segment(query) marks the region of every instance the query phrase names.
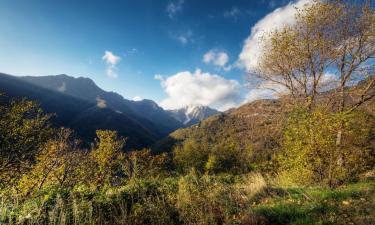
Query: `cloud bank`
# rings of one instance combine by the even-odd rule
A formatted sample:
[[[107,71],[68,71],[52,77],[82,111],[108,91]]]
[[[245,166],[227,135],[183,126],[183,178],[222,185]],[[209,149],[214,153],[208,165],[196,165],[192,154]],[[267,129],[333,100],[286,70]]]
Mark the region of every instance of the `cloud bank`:
[[[259,59],[262,53],[261,39],[263,35],[273,30],[281,28],[286,25],[295,23],[295,18],[296,8],[301,8],[305,5],[313,2],[313,0],[299,0],[297,1],[292,1],[285,6],[276,9],[257,22],[251,29],[250,36],[245,40],[244,45],[241,52],[239,56],[239,64],[243,67],[248,71],[256,69],[258,65]]]
[[[239,93],[241,86],[237,81],[225,79],[224,77],[215,74],[205,73],[198,69],[193,73],[188,71],[180,72],[168,77],[164,77],[160,75],[155,75],[155,79],[160,80],[162,87],[167,95],[167,98],[161,101],[160,104],[164,109],[175,109],[183,107],[187,105],[196,105],[196,104],[214,107],[220,110],[226,110],[237,105],[240,98],[240,93]]]
[[[298,0],[289,2],[287,5],[276,9],[257,22],[251,29],[251,33],[245,41],[241,52],[239,56],[237,64],[247,72],[253,71],[257,69],[259,64],[259,59],[263,52],[261,41],[261,38],[266,34],[276,29],[279,29],[287,25],[292,25],[295,21],[296,8],[302,9],[306,5],[314,2],[314,0]],[[243,103],[245,103],[260,99],[266,99],[277,98],[280,94],[284,94],[288,91],[285,88],[270,82],[260,82],[257,88],[251,89],[247,94]],[[255,84],[258,81],[254,81]]]
[[[102,61],[103,59],[105,61],[107,65],[106,74],[110,77],[115,78],[119,75],[117,75],[117,70],[118,70],[116,66],[121,59],[120,57],[115,55],[110,51],[105,51],[105,53],[102,57]]]

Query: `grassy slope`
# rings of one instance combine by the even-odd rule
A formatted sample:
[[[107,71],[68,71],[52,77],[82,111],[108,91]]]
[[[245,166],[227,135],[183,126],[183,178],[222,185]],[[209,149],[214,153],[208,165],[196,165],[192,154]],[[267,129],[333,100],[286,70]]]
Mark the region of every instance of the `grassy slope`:
[[[270,189],[266,195],[261,198],[255,204],[253,209],[255,214],[265,217],[268,223],[277,225],[278,224],[366,224],[366,225],[375,224],[375,181],[352,184],[335,189],[321,188],[297,188],[275,189]]]

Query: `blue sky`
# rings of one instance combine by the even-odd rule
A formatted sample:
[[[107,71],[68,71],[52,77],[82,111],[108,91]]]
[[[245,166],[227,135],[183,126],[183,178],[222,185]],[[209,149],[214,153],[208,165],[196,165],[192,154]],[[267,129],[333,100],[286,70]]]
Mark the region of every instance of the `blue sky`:
[[[245,41],[251,37],[251,29],[265,17],[279,7],[285,7],[289,2],[284,0],[274,1],[254,1],[244,0],[230,1],[174,0],[170,1],[154,0],[121,1],[71,0],[58,1],[26,0],[1,0],[0,5],[0,71],[15,75],[43,75],[66,74],[77,77],[82,76],[91,78],[103,89],[117,92],[129,99],[138,96],[156,101],[166,108],[173,108],[192,103],[206,104],[219,109],[225,109],[239,104],[249,93],[243,86],[246,69],[238,66],[239,55],[244,51]],[[188,94],[194,92],[192,96],[179,96]],[[187,87],[186,91],[180,90]]]

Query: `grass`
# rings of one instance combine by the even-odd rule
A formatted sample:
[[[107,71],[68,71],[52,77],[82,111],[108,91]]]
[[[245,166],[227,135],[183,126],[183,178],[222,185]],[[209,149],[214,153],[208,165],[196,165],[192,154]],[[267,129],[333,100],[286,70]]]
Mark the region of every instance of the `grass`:
[[[9,202],[0,201],[0,224],[88,224],[194,224],[226,224],[271,225],[343,224],[368,225],[375,224],[375,181],[359,182],[333,189],[318,187],[299,187],[290,188],[270,186],[267,187],[266,182],[260,174],[249,174],[238,177],[226,175],[218,176],[199,176],[192,172],[185,176],[162,179],[136,179],[123,186],[100,192],[94,192],[90,189],[78,188],[69,191],[57,190],[47,190],[23,202],[13,201]]]
[[[285,189],[269,188],[266,194],[255,203],[253,210],[256,215],[265,217],[270,224],[335,224],[353,224],[357,225],[364,224],[368,225],[375,224],[375,181],[364,182],[352,184],[335,189],[323,188],[289,188]]]

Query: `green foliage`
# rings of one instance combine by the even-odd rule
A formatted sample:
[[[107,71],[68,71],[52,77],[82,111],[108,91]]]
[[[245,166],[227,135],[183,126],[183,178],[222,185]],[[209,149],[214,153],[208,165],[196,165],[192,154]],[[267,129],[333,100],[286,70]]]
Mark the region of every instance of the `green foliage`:
[[[152,155],[149,149],[143,149],[145,150],[133,151],[125,154],[125,159],[121,163],[123,169],[127,177],[131,179],[133,178],[150,177],[156,177],[166,175],[168,169],[171,169],[171,164],[169,156],[165,153],[157,155]]]
[[[248,145],[242,148],[234,141],[229,139],[215,145],[210,153],[210,158],[212,157],[216,160],[211,163],[210,170],[206,171],[219,172],[223,172],[242,173],[249,172],[251,169],[250,163],[252,159],[252,150]],[[209,162],[208,160],[206,167]]]
[[[251,148],[247,146],[243,147],[238,145],[234,140],[228,138],[221,142],[208,144],[210,143],[205,140],[201,140],[198,142],[193,139],[188,139],[180,146],[175,147],[174,152],[174,162],[180,170],[186,172],[193,168],[201,172],[218,173],[222,172],[245,173],[251,170],[252,150]]]
[[[10,102],[6,102],[2,99],[0,99],[0,187],[15,183],[20,176],[31,168],[35,160],[35,157],[42,145],[47,141],[50,134],[51,134],[50,123],[49,124],[50,115],[45,115],[37,103],[25,99],[17,100],[11,100]]]
[[[39,190],[45,187],[53,187],[53,186],[61,188],[73,187],[82,181],[85,176],[84,168],[87,161],[87,156],[86,152],[78,148],[79,140],[73,139],[71,130],[64,128],[57,130],[55,135],[42,146],[40,151],[36,157],[36,162],[29,172],[25,173],[18,183],[17,190],[22,195],[27,195],[36,190]]]
[[[375,182],[365,182],[361,183],[352,184],[340,188],[334,189],[316,187],[312,188],[289,188],[285,189],[275,188],[271,188],[267,191],[271,193],[253,206],[255,215],[267,217],[269,224],[281,225],[284,224],[304,224],[308,225],[315,224],[340,224],[344,225],[349,224],[356,224],[361,225],[372,224],[375,219]]]
[[[121,151],[122,151],[124,146],[125,140],[117,137],[117,132],[113,131],[103,130],[99,130],[96,132],[98,138],[94,147],[90,153],[91,163],[92,161],[92,166],[91,170],[93,170],[92,179],[92,183],[98,188],[104,186],[110,186],[119,182],[121,182],[118,176],[121,172],[121,166],[120,161],[124,160],[124,156]]]
[[[323,183],[328,184],[336,184],[356,178],[359,174],[367,169],[372,164],[371,149],[365,143],[369,143],[371,124],[367,123],[367,119],[365,115],[360,113],[344,114],[332,113],[318,109],[311,111],[301,108],[292,112],[288,120],[286,128],[284,132],[283,151],[278,159],[280,166],[282,182],[289,182],[301,184]],[[338,131],[343,131],[344,142],[339,147],[336,142]]]
[[[174,154],[174,161],[177,166],[181,171],[185,171],[186,172],[190,170],[192,168],[194,168],[200,171],[203,171],[203,169],[207,160],[208,156],[207,151],[206,153],[207,148],[204,148],[204,144],[201,144],[193,140],[188,140],[184,142],[182,146],[176,146],[173,152]]]

